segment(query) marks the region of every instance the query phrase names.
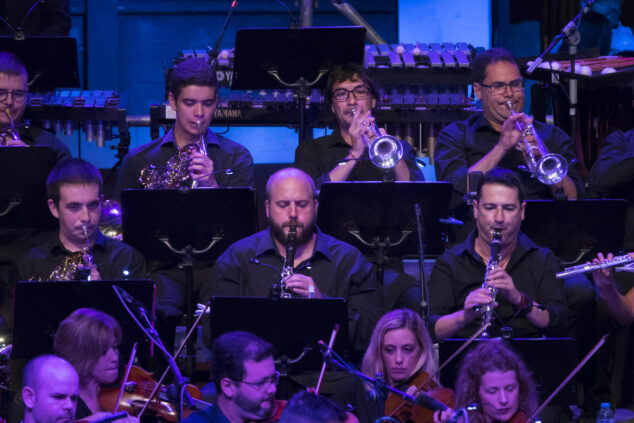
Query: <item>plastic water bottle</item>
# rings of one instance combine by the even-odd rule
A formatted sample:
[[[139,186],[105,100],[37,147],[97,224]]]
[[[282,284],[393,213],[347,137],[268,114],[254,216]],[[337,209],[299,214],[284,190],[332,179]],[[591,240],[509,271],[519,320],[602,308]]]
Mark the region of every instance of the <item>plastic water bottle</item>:
[[[611,403],[601,403],[601,407],[597,414],[596,423],[615,423],[614,412],[611,408]]]

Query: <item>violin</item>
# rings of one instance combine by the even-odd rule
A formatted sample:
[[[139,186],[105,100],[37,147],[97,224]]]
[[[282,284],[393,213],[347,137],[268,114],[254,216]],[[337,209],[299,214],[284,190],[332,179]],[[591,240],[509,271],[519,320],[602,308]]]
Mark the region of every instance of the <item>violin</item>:
[[[128,378],[123,387],[123,393],[117,407],[117,401],[121,388],[121,383],[114,387],[101,387],[99,395],[99,404],[102,409],[112,412],[116,409],[120,411],[124,411],[133,416],[137,416],[146,404],[152,392],[158,384],[152,378],[153,374],[139,367],[131,366]],[[161,385],[157,396],[149,403],[147,408],[164,420],[174,423],[178,422],[178,414],[177,405],[167,397],[167,386]],[[193,412],[209,407],[209,403],[202,401],[200,390],[194,385],[186,385],[186,390],[192,399],[193,407],[183,407],[183,419],[187,417]]]
[[[434,413],[437,411],[444,411],[450,408],[454,408],[456,403],[455,395],[451,389],[447,388],[442,388],[439,384],[432,380],[426,372],[422,371],[410,379],[409,385],[414,385],[418,387],[418,391],[412,395],[425,405],[412,404],[404,400],[394,393],[390,393],[385,402],[385,415],[394,418],[402,423],[433,423],[434,419]]]
[[[273,413],[269,418],[262,420],[252,421],[249,423],[268,423],[277,422],[280,418],[286,406],[287,402],[288,401],[282,400],[275,400],[274,409]]]

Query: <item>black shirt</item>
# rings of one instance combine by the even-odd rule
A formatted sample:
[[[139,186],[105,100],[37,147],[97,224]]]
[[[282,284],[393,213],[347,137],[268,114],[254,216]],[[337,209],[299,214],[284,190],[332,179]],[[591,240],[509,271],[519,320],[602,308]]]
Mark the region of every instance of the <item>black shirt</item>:
[[[563,288],[563,281],[556,279],[555,274],[562,269],[557,259],[550,250],[538,246],[524,234],[520,232],[517,245],[511,255],[506,271],[512,278],[516,287],[542,306],[549,312],[549,326],[544,329],[537,328],[525,317],[514,316],[518,310],[505,298],[498,294],[496,300],[499,305],[495,310],[489,332],[494,336],[499,336],[500,328],[507,325],[512,327],[514,337],[535,337],[543,335],[560,335],[565,328],[567,317],[567,309]],[[474,230],[465,241],[457,245],[442,255],[435,263],[429,283],[430,307],[430,331],[433,335],[435,325],[439,318],[463,309],[465,299],[470,292],[482,286],[486,269],[486,265],[474,248],[476,233]],[[481,325],[481,319],[477,319],[457,332],[456,337],[469,338]]]
[[[353,348],[359,351],[364,350],[367,346],[375,324],[382,311],[382,304],[376,279],[373,274],[371,265],[356,248],[318,230],[313,255],[295,269],[295,273],[301,273],[311,277],[324,296],[347,299],[350,318],[349,333]],[[217,260],[213,269],[211,279],[203,288],[202,299],[206,301],[214,295],[225,296],[269,296],[271,285],[279,282],[284,259],[278,252],[269,228],[232,244]]]
[[[24,127],[20,128],[19,135],[22,141],[31,146],[37,146],[50,147],[55,154],[57,163],[62,161],[71,157],[71,154],[68,146],[61,141],[53,134],[45,130],[31,126],[27,128]]]
[[[437,180],[452,182],[455,193],[452,202],[452,208],[460,204],[467,188],[467,178],[468,168],[476,163],[489,153],[499,140],[500,133],[493,129],[482,113],[476,113],[464,121],[452,123],[440,131],[434,157]],[[534,122],[534,126],[550,153],[556,153],[562,155],[568,162],[568,175],[575,185],[580,199],[584,189],[582,178],[572,161],[576,159],[573,143],[565,132],[554,126],[539,122]],[[525,189],[526,199],[552,199],[552,192],[550,187],[540,182],[525,170],[518,171],[518,167],[525,164],[521,151],[511,148],[496,166],[507,169],[516,170]]]
[[[137,279],[144,279],[146,273],[144,257],[133,248],[122,242],[107,237],[98,231],[96,241],[92,248],[94,261],[103,280]],[[59,239],[60,235],[56,234],[46,242],[32,249],[24,256],[15,261],[12,276],[12,282],[26,281],[30,279],[39,280],[47,280],[51,273],[70,252],[65,248]],[[128,271],[128,275],[123,274],[124,269]]]
[[[230,169],[234,172],[230,175],[223,173],[215,173],[215,178],[220,187],[254,187],[253,159],[249,151],[243,146],[229,139],[216,134],[208,129],[205,137],[208,155],[214,164],[214,171],[222,171]],[[178,149],[172,129],[162,137],[132,150],[123,160],[119,176],[119,189],[117,193],[124,189],[138,189],[143,188],[139,180],[141,170],[150,164],[160,167],[165,166],[169,159],[177,153]]]
[[[318,190],[324,182],[330,182],[329,173],[349,154],[351,147],[342,137],[340,131],[336,129],[331,135],[326,136],[300,143],[296,150],[295,157],[295,166],[309,174],[314,179]],[[371,163],[367,150],[350,173],[348,181],[379,181],[383,179],[384,170],[380,169]],[[400,141],[403,147],[403,157],[410,172],[410,180],[424,180],[423,174],[416,163],[413,149],[408,143]],[[393,174],[395,170],[388,171]]]

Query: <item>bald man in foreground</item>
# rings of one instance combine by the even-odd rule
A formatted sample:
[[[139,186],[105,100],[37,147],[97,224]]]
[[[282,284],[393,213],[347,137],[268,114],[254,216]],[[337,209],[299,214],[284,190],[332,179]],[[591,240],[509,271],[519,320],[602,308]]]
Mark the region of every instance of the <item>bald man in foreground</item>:
[[[344,298],[348,301],[349,317],[349,336],[353,350],[364,351],[367,346],[374,326],[383,308],[377,281],[372,272],[372,266],[356,248],[321,232],[316,226],[318,202],[315,196],[315,186],[312,178],[303,171],[293,168],[287,168],[274,173],[267,182],[265,208],[270,227],[230,246],[217,261],[212,272],[212,276],[203,289],[202,298],[207,299],[213,295],[234,296],[270,296],[272,285],[279,284],[286,255],[289,227],[295,225],[297,234],[293,271],[284,281],[289,292],[294,298]]]
[[[65,360],[59,357],[51,355],[44,355],[36,358],[27,363],[23,376],[22,398],[25,406],[24,423],[73,423],[75,419],[75,414],[79,392],[79,378],[73,366]]]

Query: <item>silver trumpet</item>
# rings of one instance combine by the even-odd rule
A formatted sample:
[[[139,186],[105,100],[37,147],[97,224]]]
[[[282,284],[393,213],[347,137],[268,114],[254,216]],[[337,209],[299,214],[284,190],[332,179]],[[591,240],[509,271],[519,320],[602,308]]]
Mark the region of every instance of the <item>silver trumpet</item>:
[[[559,154],[549,153],[532,123],[520,122],[519,120],[516,124],[517,128],[522,134],[522,138],[520,142],[523,143],[523,147],[517,146],[522,152],[529,172],[543,184],[551,185],[559,183],[566,177],[568,169],[568,164],[565,158]],[[509,100],[506,104],[510,111],[511,115],[517,115],[513,110],[513,102]]]
[[[482,322],[482,326],[488,326],[490,323],[492,318],[494,307],[494,303],[496,299],[497,289],[489,285],[487,281],[489,274],[493,269],[497,268],[501,259],[502,230],[494,228],[492,236],[490,257],[486,268],[485,275],[482,287],[488,289],[491,295],[491,301],[487,304],[483,305],[480,310],[483,314]],[[482,333],[482,337],[489,337],[488,333],[486,331]]]
[[[394,168],[403,156],[403,147],[399,139],[390,135],[382,135],[375,121],[373,121],[373,126],[372,128],[375,134],[375,137],[371,139],[366,138],[365,140],[369,146],[368,149],[370,160],[377,167],[383,169],[389,169]],[[353,115],[356,114],[357,110],[353,108]]]
[[[626,255],[616,256],[609,260],[606,260],[602,263],[593,264],[591,263],[587,263],[579,265],[566,268],[561,272],[556,273],[556,278],[559,279],[565,278],[570,276],[613,267],[617,266],[624,265],[634,262],[634,257],[628,254],[624,254]]]

